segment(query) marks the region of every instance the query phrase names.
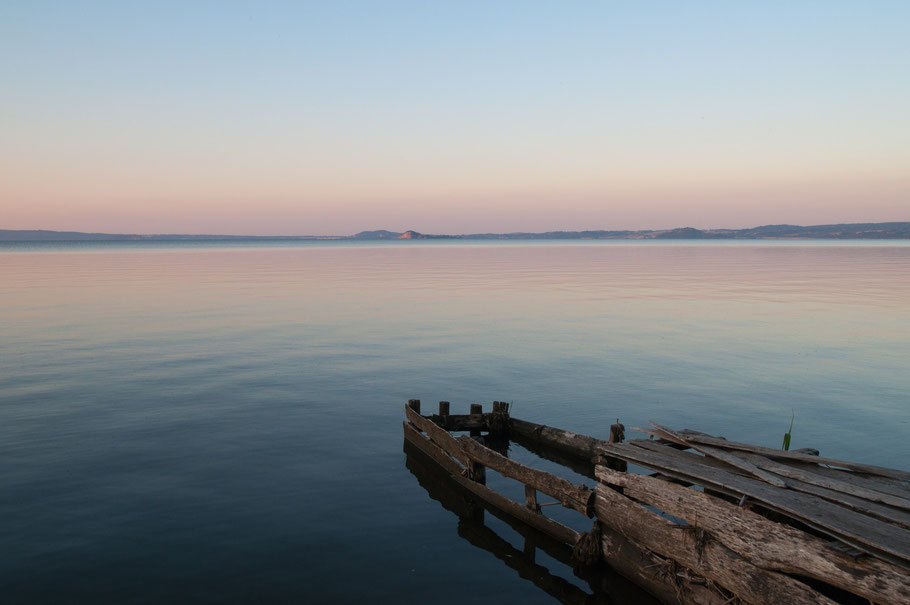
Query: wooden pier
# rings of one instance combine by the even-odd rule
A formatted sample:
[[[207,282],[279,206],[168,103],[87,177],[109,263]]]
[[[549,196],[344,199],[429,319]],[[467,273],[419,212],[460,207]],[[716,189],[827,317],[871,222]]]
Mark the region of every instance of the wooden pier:
[[[492,411],[485,414],[479,404],[472,404],[468,415],[451,415],[449,402],[440,402],[437,414],[422,415],[419,400],[410,400],[405,408],[404,436],[408,450],[423,452],[457,491],[470,494],[516,526],[525,525],[571,552],[571,562],[580,578],[589,567],[604,564],[663,603],[870,603],[910,605],[910,473],[818,456],[814,450],[782,451],[731,441],[690,430],[675,430],[656,424],[638,430],[651,438],[625,441],[625,427],[616,421],[607,441],[513,418],[506,403],[494,401]],[[594,481],[593,489],[511,460],[502,444],[512,440],[538,455],[564,465]],[[593,520],[589,532],[577,531],[547,516],[538,499],[538,492],[554,498],[558,504]],[[486,485],[487,468],[524,485],[524,503],[506,497]],[[563,602],[592,602],[554,578],[539,574],[548,583],[542,587]],[[507,547],[479,530],[489,547],[504,552]],[[647,470],[631,473],[629,465]]]

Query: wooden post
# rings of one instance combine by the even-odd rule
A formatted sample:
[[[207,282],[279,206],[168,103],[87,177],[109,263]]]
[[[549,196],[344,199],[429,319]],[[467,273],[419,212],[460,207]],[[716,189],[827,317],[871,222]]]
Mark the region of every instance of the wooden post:
[[[540,513],[541,509],[537,501],[537,490],[531,486],[525,485],[525,499],[527,508],[535,512]]]
[[[439,401],[439,416],[448,416],[450,411],[450,402],[446,401]]]
[[[471,474],[471,478],[476,482],[482,484],[480,485],[485,485],[486,481],[486,474],[485,472],[486,468],[484,465],[471,460],[469,463],[469,470]]]
[[[478,419],[482,418],[482,404],[470,404],[470,416],[478,416]],[[475,437],[479,437],[481,434],[480,430],[470,430],[470,436]]]
[[[420,400],[418,399],[410,399],[408,402],[408,407],[409,407],[413,410],[419,414],[420,414]]]
[[[618,418],[616,424],[611,425],[610,432],[609,443],[623,443],[625,434],[624,431],[624,425],[619,422]]]

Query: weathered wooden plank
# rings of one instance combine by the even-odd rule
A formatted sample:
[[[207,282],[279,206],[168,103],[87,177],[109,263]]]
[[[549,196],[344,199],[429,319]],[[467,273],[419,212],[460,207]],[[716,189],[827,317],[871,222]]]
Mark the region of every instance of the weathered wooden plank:
[[[615,472],[600,465],[597,469],[598,478],[607,483],[623,487],[626,496],[655,507],[708,532],[748,560],[761,567],[817,579],[876,602],[910,604],[910,585],[906,571],[878,559],[867,557],[857,559],[834,548],[827,542],[794,528],[770,521],[760,515],[698,491],[646,476]]]
[[[787,488],[786,483],[779,477],[764,471],[754,464],[718,448],[692,443],[683,438],[670,429],[652,422],[648,423],[657,430],[660,437],[667,440],[693,449],[707,456],[713,457],[739,469],[776,487]]]
[[[524,506],[462,475],[461,471],[455,471],[455,463],[442,448],[428,439],[420,435],[412,425],[404,423],[405,437],[438,462],[452,474],[453,480],[486,501],[557,540],[574,546],[580,536],[576,531],[542,515],[531,511]]]
[[[556,428],[524,421],[516,418],[510,418],[512,433],[524,436],[537,442],[572,454],[589,460],[599,453],[598,449],[601,444],[606,444],[606,441]]]
[[[667,448],[667,453],[654,452],[632,445],[608,445],[602,447],[609,456],[618,457],[661,472],[668,470],[685,475],[703,485],[713,488],[718,487],[735,491],[772,506],[776,510],[805,521],[839,539],[845,539],[851,545],[906,566],[910,566],[910,532],[901,528],[842,507],[828,501],[790,490],[774,488],[758,480],[724,471],[693,460],[695,456]]]
[[[681,576],[669,570],[670,562],[643,548],[617,531],[601,523],[602,527],[602,555],[607,564],[625,577],[646,590],[663,603],[675,605],[728,605],[728,600],[715,589],[692,582],[704,578]],[[613,603],[629,603],[630,601],[617,599],[609,601]]]
[[[404,422],[404,434],[406,439],[425,453],[430,456],[449,473],[460,475],[467,470],[459,464],[437,445],[431,442],[420,434],[414,426],[408,422]],[[431,451],[427,443],[436,447],[443,454],[437,455],[435,450]]]
[[[904,498],[910,500],[910,482],[856,472],[832,468],[815,464],[790,460],[776,459],[779,463],[801,469],[822,476],[842,481],[847,481],[854,485]]]
[[[670,558],[728,589],[745,600],[756,603],[829,604],[835,603],[799,581],[779,573],[762,569],[750,563],[718,541],[713,539],[701,532],[680,530],[665,519],[618,493],[606,485],[600,483],[596,488],[596,507],[598,519],[644,547]]]
[[[846,481],[831,478],[786,465],[757,454],[742,451],[738,451],[735,455],[748,461],[762,469],[787,478],[796,479],[802,482],[874,502],[879,502],[887,505],[905,510],[910,510],[910,500],[897,496],[872,490]]]
[[[910,481],[910,472],[864,464],[857,463],[818,456],[807,455],[748,444],[736,442],[709,436],[686,429],[677,431],[689,441],[714,446],[724,449],[745,451],[783,460],[793,460],[817,464],[824,464],[854,471],[906,481]]]
[[[574,509],[589,517],[593,516],[593,490],[583,485],[576,486],[569,481],[549,473],[528,467],[487,448],[466,436],[462,436],[458,440],[461,447],[472,460],[479,462],[505,476],[519,481],[558,500],[565,507]]]
[[[463,451],[458,443],[457,439],[444,429],[438,426],[431,420],[422,416],[409,407],[405,408],[407,419],[450,455],[458,460],[463,466],[467,468],[469,464],[469,459]]]
[[[788,487],[793,490],[820,497],[872,517],[910,529],[910,515],[905,511],[882,504],[813,485],[793,478],[788,478]],[[681,457],[724,470],[735,472],[733,468],[719,461],[686,452],[678,452]],[[642,440],[632,440],[627,443],[661,453],[667,453],[668,448],[656,441]],[[739,497],[742,495],[730,490],[716,490],[726,495]],[[858,474],[851,471],[836,471],[849,475]]]

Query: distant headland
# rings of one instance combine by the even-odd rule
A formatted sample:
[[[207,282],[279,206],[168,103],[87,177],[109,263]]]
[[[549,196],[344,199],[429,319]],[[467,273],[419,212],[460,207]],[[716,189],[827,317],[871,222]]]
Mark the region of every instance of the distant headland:
[[[598,230],[459,234],[426,234],[411,230],[400,232],[381,230],[362,231],[354,235],[338,236],[304,235],[296,236],[260,236],[192,234],[119,234],[40,230],[0,230],[0,241],[218,241],[339,240],[415,240],[438,239],[491,240],[634,239],[638,240],[659,239],[834,239],[910,239],[910,222],[887,222],[883,223],[857,223],[808,226],[788,225],[768,225],[743,229],[700,229],[689,227],[660,230]]]

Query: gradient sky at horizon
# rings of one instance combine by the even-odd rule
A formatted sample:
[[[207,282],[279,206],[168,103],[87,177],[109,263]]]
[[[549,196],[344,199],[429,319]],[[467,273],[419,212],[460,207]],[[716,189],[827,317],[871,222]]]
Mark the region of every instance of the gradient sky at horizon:
[[[353,2],[64,2],[7,0],[0,7],[0,228],[154,233],[341,234],[379,228],[444,233],[676,227],[743,227],[774,223],[808,224],[910,220],[910,2]]]

